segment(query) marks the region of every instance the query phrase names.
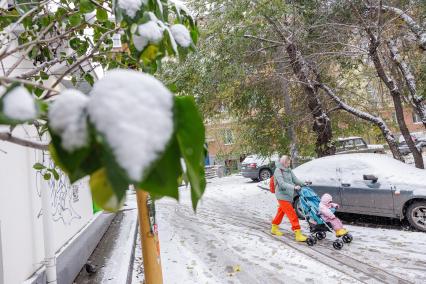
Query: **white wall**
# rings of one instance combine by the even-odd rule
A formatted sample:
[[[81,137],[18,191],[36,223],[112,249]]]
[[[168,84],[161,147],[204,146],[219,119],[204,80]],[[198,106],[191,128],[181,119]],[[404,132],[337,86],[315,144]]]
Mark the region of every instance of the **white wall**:
[[[31,167],[36,162],[40,162],[44,159],[45,164],[49,164],[49,158],[38,151],[9,143],[0,141],[0,205],[1,243],[2,253],[0,263],[3,263],[4,284],[10,284],[21,283],[30,276],[40,267],[44,256],[41,203],[40,196],[41,183],[45,182],[40,174]],[[52,217],[55,225],[55,248],[59,249],[93,217],[91,196],[87,184],[87,180],[78,182],[71,186],[63,174],[60,180],[48,182],[52,190],[51,195],[53,212]],[[28,126],[15,129],[13,134],[22,137],[29,137],[34,130]]]

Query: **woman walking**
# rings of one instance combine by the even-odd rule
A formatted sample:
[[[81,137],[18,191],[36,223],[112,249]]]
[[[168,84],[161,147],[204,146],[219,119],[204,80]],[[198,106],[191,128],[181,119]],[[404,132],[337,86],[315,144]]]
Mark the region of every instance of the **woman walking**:
[[[279,227],[285,214],[290,221],[294,232],[296,241],[301,242],[305,242],[308,238],[303,234],[302,234],[298,218],[292,204],[295,191],[298,191],[304,183],[295,176],[290,167],[290,161],[289,157],[284,155],[280,159],[279,165],[274,173],[275,195],[279,204],[277,213],[272,222],[271,234],[281,236],[284,234],[279,230]]]

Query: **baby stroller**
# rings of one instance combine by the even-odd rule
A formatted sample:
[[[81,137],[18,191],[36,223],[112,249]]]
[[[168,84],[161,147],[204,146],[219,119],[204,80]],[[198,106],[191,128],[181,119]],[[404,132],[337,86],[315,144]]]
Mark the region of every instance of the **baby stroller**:
[[[305,186],[298,192],[299,197],[300,207],[309,225],[312,237],[318,240],[322,240],[326,238],[326,232],[333,232],[331,224],[324,221],[319,213],[319,209],[320,199],[318,195],[310,188]],[[342,249],[344,243],[350,243],[353,239],[352,235],[348,233],[337,239],[333,243],[333,247],[338,250]],[[336,209],[332,208],[333,214]]]

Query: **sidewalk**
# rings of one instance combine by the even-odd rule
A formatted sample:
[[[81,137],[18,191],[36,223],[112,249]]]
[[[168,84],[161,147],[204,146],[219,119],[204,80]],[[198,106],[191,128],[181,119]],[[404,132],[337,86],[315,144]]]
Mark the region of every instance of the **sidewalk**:
[[[137,233],[137,223],[136,196],[134,192],[130,192],[125,206],[122,210],[118,212],[104,236],[89,259],[89,263],[96,268],[96,272],[88,273],[84,267],[74,282],[79,284],[110,283],[118,283],[123,284],[131,282],[133,267],[135,245]]]

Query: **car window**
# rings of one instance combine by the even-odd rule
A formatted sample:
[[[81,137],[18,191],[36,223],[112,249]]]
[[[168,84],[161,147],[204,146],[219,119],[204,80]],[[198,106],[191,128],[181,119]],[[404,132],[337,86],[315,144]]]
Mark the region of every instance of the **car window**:
[[[345,148],[348,149],[353,148],[355,147],[354,142],[354,140],[349,140],[345,141]]]
[[[369,165],[358,160],[348,160],[344,163],[340,163],[340,169],[338,172],[339,177],[342,183],[349,183],[352,187],[357,186],[365,186],[365,183],[363,179],[363,175],[374,174],[374,170]]]
[[[358,146],[364,146],[365,144],[363,140],[359,138],[354,140],[355,141],[355,145]]]

